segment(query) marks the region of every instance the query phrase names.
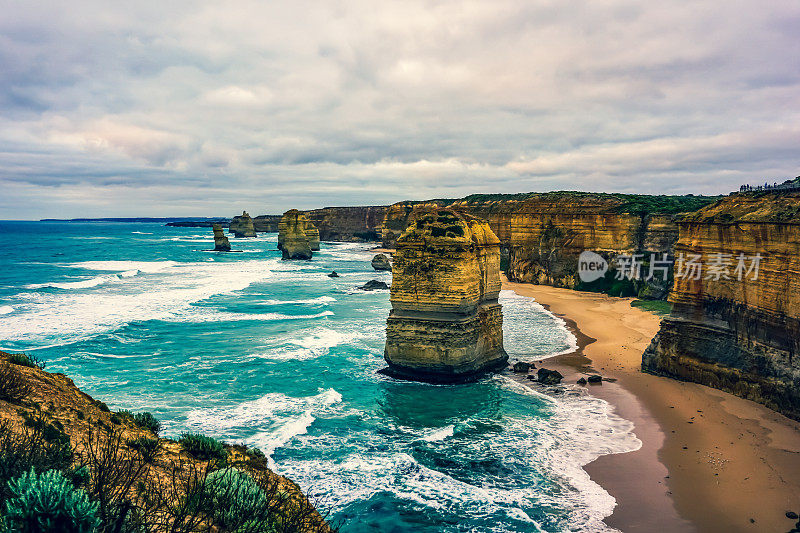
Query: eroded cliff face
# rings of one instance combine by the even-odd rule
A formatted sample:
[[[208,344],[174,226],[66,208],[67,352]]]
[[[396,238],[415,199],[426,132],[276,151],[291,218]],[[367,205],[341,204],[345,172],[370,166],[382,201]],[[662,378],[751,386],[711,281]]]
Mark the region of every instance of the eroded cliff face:
[[[255,237],[256,235],[255,229],[253,224],[253,220],[247,212],[243,211],[242,215],[233,217],[229,226],[229,233],[233,233],[235,238]]]
[[[501,307],[497,300],[500,289],[500,242],[485,222],[462,212],[423,205],[415,210],[412,223],[397,241],[390,298],[392,309],[388,318],[385,357],[391,373],[405,378],[439,382],[460,381],[504,365],[508,359],[503,344]]]
[[[508,258],[507,273],[509,280],[575,288],[579,281],[577,274],[577,259],[582,250],[596,251],[610,260],[620,254],[644,253],[670,254],[679,233],[674,213],[683,209],[691,210],[712,201],[701,197],[651,197],[639,195],[621,195],[566,192],[516,195],[476,195],[459,200],[437,200],[423,203],[403,202],[389,206],[383,228],[383,246],[392,248],[401,232],[411,223],[415,206],[445,206],[485,219],[498,238]]]
[[[295,209],[285,212],[279,223],[278,244],[278,249],[282,251],[282,259],[312,259],[312,250],[319,250],[319,233],[308,220],[304,213]]]
[[[676,257],[700,256],[701,272],[699,280],[695,271],[686,266],[688,277],[677,276],[669,300],[674,304],[671,316],[663,321],[661,330],[643,356],[643,370],[705,384],[756,401],[796,419],[800,419],[800,193],[796,192],[735,194],[691,215],[685,216],[678,222],[680,235],[675,247]]]
[[[252,219],[254,227],[256,232],[265,233],[273,233],[278,232],[278,225],[283,215],[260,215]]]
[[[347,241],[351,242],[374,241],[380,240],[380,233],[386,210],[386,206],[362,206],[358,207],[326,207],[305,212],[308,218],[319,231],[319,238],[324,241]]]

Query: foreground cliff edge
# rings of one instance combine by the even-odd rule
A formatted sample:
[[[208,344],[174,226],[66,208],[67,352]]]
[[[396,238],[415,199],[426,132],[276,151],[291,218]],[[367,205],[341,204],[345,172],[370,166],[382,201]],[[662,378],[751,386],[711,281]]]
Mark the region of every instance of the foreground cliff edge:
[[[796,420],[800,420],[800,190],[735,194],[697,212],[678,219],[679,239],[674,248],[677,257],[700,257],[707,266],[716,264],[718,269],[676,278],[669,300],[673,303],[672,315],[663,321],[659,332],[643,355],[642,370],[708,385],[763,404]]]
[[[502,312],[498,299],[500,288],[499,265],[500,261],[499,242],[487,223],[475,217],[449,209],[420,207],[415,211],[413,221],[397,241],[394,259],[390,300],[392,307],[387,322],[385,359],[389,365],[387,373],[401,378],[437,382],[454,382],[467,380],[491,370],[504,367],[508,357],[503,347]]]
[[[161,425],[150,413],[112,412],[106,405],[81,391],[65,375],[45,372],[36,361],[24,355],[0,353],[0,527],[15,531],[176,531],[187,532],[214,531],[287,531],[325,533],[334,531],[295,483],[270,471],[266,457],[259,450],[224,443],[198,434],[183,434],[178,441],[157,436]],[[42,497],[34,501],[12,491],[9,480],[22,480],[15,485],[38,492]],[[46,487],[44,473],[51,484]]]

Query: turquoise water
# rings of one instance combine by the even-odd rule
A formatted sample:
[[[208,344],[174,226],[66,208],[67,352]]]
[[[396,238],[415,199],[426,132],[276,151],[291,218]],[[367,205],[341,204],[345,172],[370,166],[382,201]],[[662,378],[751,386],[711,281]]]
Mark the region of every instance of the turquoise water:
[[[161,419],[168,437],[190,430],[262,448],[278,472],[290,477],[330,508],[345,532],[554,531],[608,531],[601,520],[612,511],[615,501],[579,468],[601,454],[629,451],[639,446],[629,423],[612,414],[607,404],[574,387],[534,390],[500,374],[472,384],[442,386],[396,381],[375,372],[383,367],[384,325],[389,308],[388,291],[363,292],[354,288],[373,278],[391,282],[391,274],[372,271],[368,244],[325,243],[311,262],[281,262],[274,233],[231,243],[240,253],[211,253],[211,229],[170,228],[156,224],[0,222],[0,349],[31,352],[48,362],[47,370],[67,373],[81,389],[117,408],[149,410]],[[534,359],[568,350],[575,342],[563,324],[533,301],[503,291],[505,345],[512,358]],[[333,269],[342,277],[333,279],[326,275]]]

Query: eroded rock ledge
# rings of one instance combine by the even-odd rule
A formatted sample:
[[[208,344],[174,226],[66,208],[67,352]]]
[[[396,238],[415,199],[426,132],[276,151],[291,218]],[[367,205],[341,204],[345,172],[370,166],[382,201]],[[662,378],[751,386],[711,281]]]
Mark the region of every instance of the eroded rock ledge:
[[[236,238],[256,237],[256,233],[254,227],[253,220],[247,212],[243,211],[242,215],[233,217],[229,226],[229,233],[233,233]]]
[[[705,384],[763,404],[800,421],[800,274],[800,193],[796,192],[735,194],[678,221],[679,239],[675,247],[676,255],[700,254],[705,268],[700,279],[677,277],[669,300],[674,304],[671,316],[663,321],[659,332],[643,356],[642,369],[649,372]],[[736,269],[740,253],[744,255],[745,267],[750,268],[757,253],[762,257],[755,280],[754,272],[740,276]],[[706,269],[720,253],[728,265],[727,271],[718,279]]]
[[[399,377],[423,381],[442,382],[464,381],[491,370],[505,366],[508,358],[503,346],[502,325],[502,311],[498,298],[501,285],[499,275],[500,243],[486,222],[467,214],[448,209],[421,207],[416,209],[411,223],[397,241],[390,298],[392,309],[388,318],[385,358],[389,366],[387,373]]]

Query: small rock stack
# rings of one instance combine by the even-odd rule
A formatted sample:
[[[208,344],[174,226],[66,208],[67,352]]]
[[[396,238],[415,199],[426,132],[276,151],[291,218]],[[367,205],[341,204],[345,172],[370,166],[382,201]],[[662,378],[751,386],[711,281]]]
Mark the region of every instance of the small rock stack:
[[[222,251],[227,252],[231,251],[231,247],[228,239],[225,235],[222,226],[219,224],[213,224],[212,226],[214,237],[214,242],[215,244],[214,251]]]
[[[403,378],[436,382],[458,382],[506,365],[508,357],[503,347],[502,312],[498,297],[501,285],[499,273],[500,243],[485,221],[451,209],[420,207],[414,215],[414,221],[397,240],[390,299],[392,307],[387,323],[385,358],[389,366],[387,373]]]

